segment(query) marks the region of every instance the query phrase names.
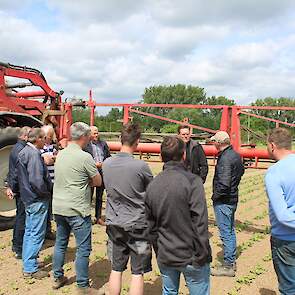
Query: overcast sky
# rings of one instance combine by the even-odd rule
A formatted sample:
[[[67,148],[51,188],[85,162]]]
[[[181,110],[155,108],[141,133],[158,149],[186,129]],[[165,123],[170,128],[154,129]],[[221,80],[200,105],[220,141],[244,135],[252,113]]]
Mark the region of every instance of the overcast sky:
[[[130,102],[140,100],[145,87],[155,85],[184,83],[204,87],[208,95],[225,96],[234,99],[241,104],[247,104],[257,99],[269,96],[278,97],[295,97],[295,1],[287,0],[124,0],[0,0],[0,61],[35,67],[43,72],[49,84],[56,90],[65,90],[65,97],[87,97],[89,88],[93,89],[95,99],[99,102]]]

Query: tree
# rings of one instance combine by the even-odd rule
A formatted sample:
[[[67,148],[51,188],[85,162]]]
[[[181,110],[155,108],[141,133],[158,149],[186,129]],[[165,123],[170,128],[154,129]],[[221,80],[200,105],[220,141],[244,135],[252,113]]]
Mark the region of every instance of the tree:
[[[159,104],[200,104],[206,97],[204,89],[196,86],[177,84],[178,85],[160,86],[153,86],[145,89],[141,103],[152,104],[152,103]],[[148,117],[143,119],[142,116],[134,115],[135,121],[141,121],[145,128],[153,128],[155,131],[160,132],[160,130],[166,123],[160,120]],[[147,108],[143,110],[145,111],[154,114],[166,117],[171,117],[167,115],[172,112],[179,113],[178,111],[168,108]]]

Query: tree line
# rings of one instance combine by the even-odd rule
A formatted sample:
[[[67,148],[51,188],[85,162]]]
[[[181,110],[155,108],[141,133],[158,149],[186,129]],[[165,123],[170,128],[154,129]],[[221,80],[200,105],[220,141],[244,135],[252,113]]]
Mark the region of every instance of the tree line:
[[[235,100],[222,96],[207,96],[204,88],[189,85],[177,84],[178,85],[160,86],[153,86],[145,89],[141,101],[137,102],[148,104],[154,103],[161,104],[188,104],[211,105],[227,105],[231,106],[236,105]],[[220,124],[221,114],[220,110],[212,109],[187,109],[165,108],[158,108],[150,107],[148,108],[139,108],[139,110],[179,121],[183,121],[185,118],[189,118],[189,123],[213,129],[218,129]],[[241,122],[242,136],[244,141],[255,142],[263,141],[269,129],[276,126],[274,122],[267,121],[245,115],[241,115]],[[159,133],[176,133],[177,129],[176,124],[161,120],[132,113],[132,120],[141,124],[144,132]],[[116,132],[120,131],[122,123],[123,110],[118,108],[112,108],[107,115],[95,115],[95,123],[100,131]],[[295,111],[271,110],[250,110],[249,112],[258,115],[280,120],[289,123],[295,123]],[[268,98],[258,99],[250,104],[253,106],[288,106],[295,107],[295,99],[282,97],[278,98],[266,97]],[[81,121],[89,123],[90,119],[90,113],[88,109],[78,108],[73,109],[73,117],[74,121]],[[295,128],[290,129],[295,134]],[[194,130],[195,134],[200,131]]]

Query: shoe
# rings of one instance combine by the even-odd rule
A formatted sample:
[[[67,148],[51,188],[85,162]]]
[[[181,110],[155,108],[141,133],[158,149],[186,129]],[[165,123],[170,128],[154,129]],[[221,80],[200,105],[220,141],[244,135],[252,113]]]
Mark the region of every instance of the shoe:
[[[79,287],[77,287],[77,295],[96,295],[98,294],[94,292],[96,291],[92,288],[88,287],[83,288]]]
[[[102,226],[106,226],[106,224],[104,220],[100,218],[96,221],[96,224],[98,224]]]
[[[223,266],[219,266],[215,268],[212,268],[211,271],[211,275],[214,276],[221,276],[234,277],[235,275],[235,273],[234,266],[229,266],[221,265]]]
[[[15,258],[19,260],[23,259],[22,258],[22,254],[18,253],[15,253]]]
[[[58,289],[62,287],[68,282],[68,278],[64,276],[54,279],[54,281],[52,287],[54,289]]]
[[[47,232],[45,238],[47,240],[56,240],[56,235],[52,232]]]
[[[222,266],[230,266],[230,265],[223,263],[225,262],[220,263],[222,262],[217,262],[217,263],[214,268],[216,268]],[[235,261],[232,266],[235,272],[237,271],[237,265]]]
[[[38,269],[44,268],[46,265],[46,263],[45,262],[37,261],[38,267]]]
[[[33,273],[28,273],[24,272],[23,275],[24,278],[27,279],[32,279],[30,278],[38,279],[40,280],[44,278],[49,277],[49,273],[47,271],[39,270]]]

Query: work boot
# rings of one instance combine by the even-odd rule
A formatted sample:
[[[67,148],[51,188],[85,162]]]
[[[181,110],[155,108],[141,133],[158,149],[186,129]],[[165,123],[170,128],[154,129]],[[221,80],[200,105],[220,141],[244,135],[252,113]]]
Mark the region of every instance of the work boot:
[[[41,261],[37,261],[38,269],[44,268],[46,265],[46,263]]]
[[[235,275],[235,273],[234,266],[220,265],[222,266],[217,266],[216,268],[212,268],[211,271],[211,275],[214,276],[221,276],[234,277]]]
[[[40,280],[44,278],[49,277],[49,273],[47,271],[39,270],[33,273],[28,273],[24,272],[23,275],[24,278],[27,279],[32,279],[32,278]]]
[[[96,295],[98,294],[94,292],[96,291],[92,288],[88,287],[83,288],[79,287],[77,287],[77,295]]]
[[[18,253],[16,253],[14,254],[16,259],[21,260],[22,258],[22,254]]]
[[[68,282],[68,278],[65,276],[60,277],[55,279],[54,280],[52,287],[54,289],[58,289],[62,287]]]
[[[222,266],[232,266],[230,265],[229,265],[223,262],[221,263],[222,262],[217,262],[215,266],[213,267],[216,268]],[[235,261],[232,265],[233,268],[236,273],[237,270],[237,265]]]

